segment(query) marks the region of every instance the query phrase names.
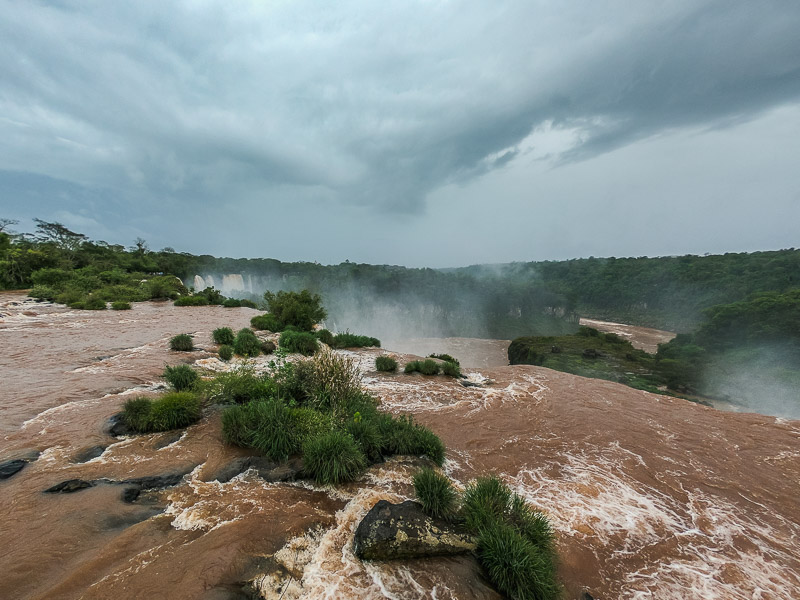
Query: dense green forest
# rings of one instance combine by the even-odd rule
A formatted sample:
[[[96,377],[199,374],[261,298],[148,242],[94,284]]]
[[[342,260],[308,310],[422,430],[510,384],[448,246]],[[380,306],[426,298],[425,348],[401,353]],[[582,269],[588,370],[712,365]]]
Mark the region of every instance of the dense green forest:
[[[140,280],[159,281],[159,289],[172,279],[154,280],[154,274],[170,274],[179,277],[187,287],[192,287],[195,275],[219,277],[228,274],[241,275],[248,283],[235,295],[260,302],[265,290],[307,290],[323,295],[329,315],[328,326],[339,331],[349,328],[371,331],[386,340],[418,336],[450,336],[512,338],[524,335],[560,335],[576,331],[578,315],[689,333],[703,322],[703,311],[713,306],[744,301],[754,293],[768,292],[783,293],[800,285],[800,250],[653,258],[599,258],[473,266],[455,269],[408,268],[399,266],[346,263],[331,265],[307,262],[283,262],[272,259],[234,259],[175,252],[171,247],[152,252],[143,239],[128,248],[92,240],[59,224],[36,220],[36,232],[16,235],[8,230],[14,224],[0,219],[0,288],[13,289],[47,286],[60,277],[57,271],[69,271],[71,295],[59,299],[76,301],[78,295],[111,283],[128,288],[128,301],[186,293],[169,283],[168,289],[141,290]]]

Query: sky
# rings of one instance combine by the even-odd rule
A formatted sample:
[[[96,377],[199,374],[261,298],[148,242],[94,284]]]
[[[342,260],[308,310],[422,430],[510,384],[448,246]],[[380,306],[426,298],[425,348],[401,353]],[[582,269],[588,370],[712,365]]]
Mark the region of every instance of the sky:
[[[32,217],[59,222],[94,239],[128,246],[143,237],[151,248],[236,257],[265,257],[335,264],[344,261],[438,267],[593,256],[651,256],[765,250],[800,246],[800,3],[792,0],[510,1],[456,0],[157,2],[0,0],[0,218],[19,219],[16,231],[33,231]]]

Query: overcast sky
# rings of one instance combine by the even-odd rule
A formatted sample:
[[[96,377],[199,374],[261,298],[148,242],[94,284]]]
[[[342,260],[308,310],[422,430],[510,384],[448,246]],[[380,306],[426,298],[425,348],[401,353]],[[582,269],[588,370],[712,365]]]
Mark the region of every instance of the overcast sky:
[[[335,263],[345,260],[431,267],[591,256],[636,256],[800,247],[800,1],[645,1],[339,1],[137,2],[0,0],[0,217],[20,219],[17,231],[31,231],[31,217],[60,222],[95,239],[128,245],[141,236],[151,247],[235,257],[267,257]]]

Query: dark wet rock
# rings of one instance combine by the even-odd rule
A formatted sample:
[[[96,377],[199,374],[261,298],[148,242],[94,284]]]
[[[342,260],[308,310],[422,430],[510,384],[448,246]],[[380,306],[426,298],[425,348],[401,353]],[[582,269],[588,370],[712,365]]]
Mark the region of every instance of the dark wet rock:
[[[184,432],[182,431],[178,431],[174,432],[170,432],[161,437],[154,445],[154,448],[158,450],[168,446],[180,440]]]
[[[264,457],[252,456],[238,457],[212,474],[207,481],[217,481],[221,483],[225,483],[251,468],[257,471],[259,477],[269,482],[292,481],[302,477],[303,464],[300,458],[292,458],[286,462],[277,462]]]
[[[458,554],[473,551],[476,547],[475,539],[460,526],[441,519],[432,518],[423,512],[421,504],[409,500],[399,504],[394,504],[382,499],[367,514],[355,530],[354,551],[358,558],[370,560],[381,560],[401,558],[412,558]]]
[[[562,353],[562,348],[558,346],[554,345],[552,346],[551,347],[551,353],[555,354],[559,354]]]
[[[72,458],[72,462],[77,463],[83,463],[98,457],[101,456],[107,447],[102,445],[91,446],[80,451]]]
[[[580,600],[594,600],[594,598],[589,592],[584,590],[580,596]]]
[[[137,487],[141,490],[160,489],[177,485],[181,483],[187,472],[176,473],[154,476],[135,478],[115,482],[115,483]]]
[[[108,433],[112,436],[117,437],[132,435],[135,433],[128,426],[125,421],[122,413],[117,413],[110,418],[109,421]]]
[[[45,490],[44,493],[72,493],[95,486],[95,481],[90,481],[78,479],[73,479],[71,480],[67,480],[53,486]]]
[[[482,384],[471,381],[464,379],[463,379],[458,382],[464,387],[484,387]]]
[[[121,495],[122,502],[131,503],[136,502],[139,498],[141,494],[142,490],[140,487],[129,487],[124,489]]]
[[[0,480],[7,479],[14,475],[24,468],[27,465],[28,461],[23,459],[13,459],[0,462]]]
[[[600,357],[601,354],[595,349],[591,348],[587,348],[583,350],[582,355],[585,358],[592,358],[592,359]]]
[[[105,517],[100,524],[103,529],[108,530],[114,530],[123,529],[144,521],[161,512],[161,509],[155,509],[151,508],[128,514],[116,514]]]

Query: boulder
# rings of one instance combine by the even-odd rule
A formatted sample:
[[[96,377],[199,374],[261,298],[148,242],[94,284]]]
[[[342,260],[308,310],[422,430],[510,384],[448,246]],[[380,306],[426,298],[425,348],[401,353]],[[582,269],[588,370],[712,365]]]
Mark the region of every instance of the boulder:
[[[24,468],[28,461],[21,459],[13,459],[0,462],[0,480],[8,479],[10,477],[14,475]]]
[[[98,457],[103,454],[107,446],[99,445],[85,448],[77,453],[72,459],[72,462],[77,463],[83,463]]]
[[[252,468],[256,470],[259,477],[268,482],[294,481],[302,476],[303,466],[302,459],[298,457],[292,458],[285,462],[276,462],[265,457],[253,456],[238,457],[215,472],[208,480],[226,483],[236,476]]]
[[[83,489],[94,487],[95,483],[96,482],[77,479],[70,480],[67,480],[53,486],[45,490],[44,493],[73,493]]]
[[[117,413],[110,418],[109,421],[108,433],[112,436],[117,437],[132,435],[135,433],[127,426],[123,417],[123,413]]]
[[[354,542],[354,552],[358,558],[369,560],[378,560],[425,557],[458,554],[473,551],[476,547],[476,540],[464,529],[443,519],[433,518],[423,512],[421,504],[409,500],[399,504],[392,504],[384,499],[375,504],[357,527]]]

